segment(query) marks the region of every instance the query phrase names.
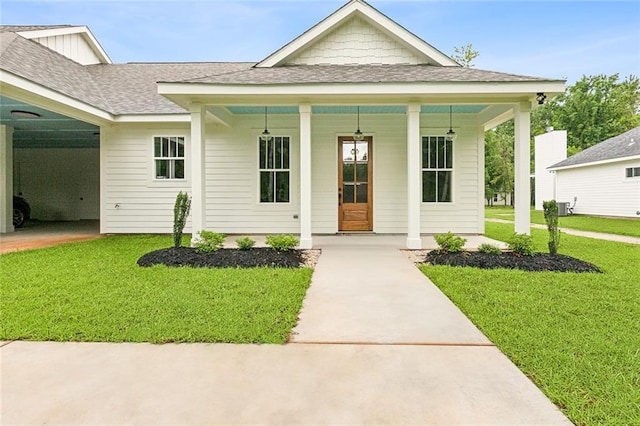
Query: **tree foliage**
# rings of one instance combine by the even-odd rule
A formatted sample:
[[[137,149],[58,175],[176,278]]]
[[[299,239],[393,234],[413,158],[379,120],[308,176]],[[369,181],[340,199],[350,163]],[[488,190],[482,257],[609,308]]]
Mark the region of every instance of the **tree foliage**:
[[[502,196],[506,203],[508,196],[513,190],[514,186],[514,123],[512,119],[495,128],[485,133],[485,196],[490,205],[494,195],[498,194]]]
[[[479,52],[473,49],[472,44],[468,44],[458,47],[454,47],[454,54],[451,55],[452,60],[453,59],[461,65],[466,68],[471,68],[474,66],[473,61],[479,56]]]
[[[618,73],[610,76],[603,75],[585,76],[573,85],[567,88],[566,92],[534,111],[532,115],[532,135],[544,134],[546,126],[552,126],[556,129],[562,129],[567,131],[567,141],[570,154],[581,151],[607,139],[625,132],[640,125],[640,80],[636,77],[630,76],[621,82]]]

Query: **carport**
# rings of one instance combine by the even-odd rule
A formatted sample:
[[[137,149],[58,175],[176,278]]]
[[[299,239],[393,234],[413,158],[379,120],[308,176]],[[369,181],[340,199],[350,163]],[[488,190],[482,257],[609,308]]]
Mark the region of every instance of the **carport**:
[[[100,212],[100,128],[96,125],[26,102],[0,95],[0,156],[1,160],[0,179],[2,194],[0,205],[0,233],[14,232],[12,223],[13,209],[12,195],[22,196],[31,206],[31,219],[42,222],[65,222],[71,231],[75,226],[87,226],[79,221],[99,221]]]

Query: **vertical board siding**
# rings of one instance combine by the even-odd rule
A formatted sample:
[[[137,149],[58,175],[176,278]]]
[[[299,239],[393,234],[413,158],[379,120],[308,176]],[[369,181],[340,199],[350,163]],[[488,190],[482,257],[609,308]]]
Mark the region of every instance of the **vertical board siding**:
[[[353,18],[298,55],[289,60],[287,64],[296,65],[349,64],[417,64],[425,61],[382,32],[358,18]]]
[[[33,40],[53,50],[70,59],[83,65],[101,64],[101,61],[85,40],[81,34],[66,34],[63,35],[34,38]]]
[[[574,203],[574,197],[577,197],[574,213],[579,214],[628,217],[638,217],[636,212],[640,211],[640,177],[626,178],[626,168],[633,167],[640,167],[640,160],[630,160],[611,163],[556,171],[556,201]]]

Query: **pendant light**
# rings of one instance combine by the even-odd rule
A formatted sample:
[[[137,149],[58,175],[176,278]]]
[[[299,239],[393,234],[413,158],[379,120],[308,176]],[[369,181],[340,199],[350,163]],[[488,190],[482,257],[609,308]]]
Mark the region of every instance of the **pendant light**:
[[[364,140],[364,134],[361,132],[359,122],[359,106],[357,106],[357,129],[355,133],[354,134],[353,139],[356,141],[360,141]]]
[[[452,128],[452,106],[450,106],[450,128],[449,130],[446,134],[446,140],[451,142],[455,141],[455,140],[457,136],[455,132]]]
[[[267,121],[267,106],[265,106],[265,126],[264,130],[261,134],[260,136],[260,140],[266,142],[270,141],[273,138],[268,130]]]

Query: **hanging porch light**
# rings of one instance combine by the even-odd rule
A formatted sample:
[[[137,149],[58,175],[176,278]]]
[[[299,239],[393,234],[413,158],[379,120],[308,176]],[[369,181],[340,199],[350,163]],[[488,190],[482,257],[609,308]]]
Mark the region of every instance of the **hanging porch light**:
[[[450,106],[450,128],[448,132],[446,134],[446,140],[452,142],[456,140],[457,135],[455,131],[453,131],[452,126],[452,106]]]
[[[356,141],[360,141],[364,140],[364,135],[361,131],[360,129],[359,118],[359,106],[357,106],[357,129],[354,133],[353,139]]]
[[[264,115],[264,123],[265,121],[264,130],[260,136],[260,140],[266,142],[270,141],[273,138],[268,130],[268,110],[266,105],[264,109],[265,110]]]

